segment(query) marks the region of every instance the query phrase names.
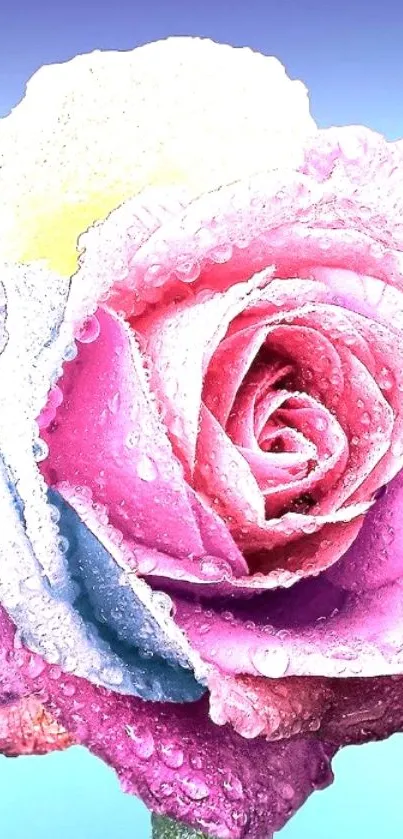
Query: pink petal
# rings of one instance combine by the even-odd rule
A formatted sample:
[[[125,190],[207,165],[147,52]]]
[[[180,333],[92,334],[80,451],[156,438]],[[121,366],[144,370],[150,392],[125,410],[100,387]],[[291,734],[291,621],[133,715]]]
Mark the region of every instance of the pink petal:
[[[343,557],[326,574],[333,584],[355,592],[374,590],[403,578],[403,529],[402,518],[403,490],[403,472],[401,471],[384,489],[380,498],[367,514],[362,528],[355,541]]]
[[[327,680],[319,678],[291,677],[284,679],[266,678],[254,676],[230,676],[214,671],[209,679],[210,701],[210,716],[217,725],[231,724],[240,735],[248,739],[263,735],[270,741],[287,739],[296,735],[300,736],[318,730],[322,719],[329,707],[332,693]]]
[[[231,604],[231,613],[227,614],[226,607],[209,607],[195,626],[188,603],[177,599],[176,619],[203,660],[212,664],[227,674],[247,674],[278,678],[285,676],[359,677],[373,677],[403,674],[403,603],[401,579],[373,591],[353,593],[344,591],[334,586],[322,576],[319,580],[304,581],[291,588],[269,594],[252,604]]]
[[[320,509],[324,512],[339,506],[348,499],[355,501],[370,497],[371,493],[379,486],[385,473],[391,477],[395,472],[387,470],[391,458],[382,459],[391,445],[397,446],[401,439],[401,407],[396,398],[391,405],[378,385],[385,381],[385,370],[389,370],[388,384],[395,381],[402,385],[403,355],[399,340],[387,329],[358,315],[321,303],[274,316],[261,308],[258,314],[247,317],[247,326],[244,332],[244,341],[256,329],[260,331],[265,322],[268,327],[266,346],[294,362],[298,386],[334,412],[351,445],[346,474],[342,476],[337,487],[327,495]],[[395,343],[396,353],[394,361],[388,348]],[[239,317],[232,327],[242,327],[243,319]],[[396,456],[391,468],[397,470]],[[397,412],[395,423],[391,407]],[[286,317],[287,325],[281,324],[281,319]],[[375,466],[379,462],[379,469],[374,476]]]
[[[280,382],[292,372],[292,365],[276,360],[265,364],[257,365],[255,369],[248,371],[238,391],[230,413],[225,425],[226,430],[233,442],[241,446],[258,450],[257,442],[271,414],[282,402],[281,392],[272,389],[279,386]],[[220,346],[227,345],[227,340]]]
[[[203,395],[204,402],[221,424],[225,425],[230,415],[235,398],[250,367],[263,343],[268,331],[267,326],[273,318],[275,322],[281,319],[286,311],[295,308],[296,301],[300,305],[323,298],[326,288],[322,283],[305,280],[272,280],[262,292],[256,304],[248,307],[230,326],[227,335],[220,344],[213,356],[205,377]],[[274,372],[273,384],[277,380]],[[232,375],[227,375],[230,369]]]
[[[213,720],[219,725],[231,724],[240,735],[249,739],[262,734],[271,741],[309,734],[334,745],[343,745],[362,743],[388,737],[403,728],[402,677],[354,678],[289,677],[285,679],[267,679],[249,676],[225,676],[221,674],[214,674],[209,681],[211,693],[210,700],[210,713]]]
[[[292,454],[272,454],[268,452],[250,452],[242,450],[249,464],[254,463],[253,472],[258,479],[265,496],[266,515],[270,516],[279,515],[285,508],[291,509],[294,501],[298,504],[299,499],[306,494],[312,497],[312,512],[321,512],[320,500],[333,485],[344,471],[348,460],[348,449],[347,440],[336,418],[319,403],[307,395],[277,391],[276,395],[282,394],[282,404],[277,410],[277,418],[284,421],[284,428],[295,428],[302,442],[299,447],[299,458]],[[280,467],[283,460],[284,468],[289,461],[289,474],[284,476],[282,480],[276,480],[272,470],[272,461]],[[302,461],[301,451],[308,449]],[[305,460],[305,469],[301,472],[301,465]],[[299,464],[300,474],[296,473],[296,468]]]
[[[213,415],[206,407],[202,405],[200,417],[200,428],[197,440],[196,461],[194,476],[195,489],[204,493],[217,503],[217,511],[226,519],[246,526],[251,521],[264,523],[265,515],[264,498],[247,462],[226,434]]]
[[[35,693],[72,737],[115,768],[125,791],[138,795],[155,812],[168,815],[225,839],[258,839],[280,829],[313,790],[327,785],[333,780],[329,760],[336,750],[319,742],[302,739],[280,743],[268,743],[262,737],[249,744],[233,731],[216,727],[209,721],[205,701],[195,703],[190,707],[144,702],[118,695],[70,675],[63,674],[57,666],[45,665],[33,678],[26,666],[30,654],[22,649],[17,653],[13,649],[12,630],[5,613],[0,612],[2,646],[0,655],[8,657],[7,687],[22,679],[25,693]]]
[[[91,344],[81,344],[76,360],[66,365],[63,377],[59,383],[64,395],[55,421],[42,435],[49,445],[50,455],[42,465],[49,483],[53,485],[65,482],[90,488],[93,501],[106,507],[112,524],[122,531],[126,539],[151,547],[159,557],[167,553],[174,558],[179,568],[183,558],[185,574],[187,566],[198,565],[208,553],[221,557],[224,549],[228,569],[235,575],[246,573],[246,564],[222,522],[196,498],[184,480],[182,468],[174,456],[148,387],[141,356],[129,329],[114,315],[100,309],[98,316],[101,328],[99,337]]]
[[[260,328],[255,328],[251,330],[239,331],[226,337],[218,347],[212,358],[204,380],[203,393],[203,400],[208,408],[220,423],[224,426],[229,419],[236,395],[250,367],[263,343],[267,333],[267,329],[265,325]]]
[[[166,308],[161,307],[146,317],[134,320],[133,325],[141,334],[147,354],[151,360],[151,386],[164,410],[166,423],[175,447],[188,468],[193,469],[203,381],[211,358],[225,334],[230,323],[251,300],[258,299],[260,287],[270,280],[270,272],[244,283],[233,286],[224,293],[205,292]]]
[[[348,489],[349,502],[368,498],[373,491],[395,475],[403,461],[403,413],[401,395],[403,387],[403,337],[388,327],[353,312],[343,311],[333,306],[319,306],[316,310],[299,316],[298,321],[312,325],[330,335],[343,364],[345,386],[342,395],[336,404],[337,415],[351,443],[349,469],[354,472],[355,491],[351,483],[344,483],[343,497]],[[330,399],[324,396],[324,401],[331,405],[334,399],[333,394]],[[328,506],[332,501],[333,494],[329,497]]]
[[[107,506],[114,524],[140,541],[179,554],[190,550],[199,556],[202,552],[202,544],[189,502],[181,468],[173,455],[147,384],[141,356],[127,326],[105,311],[99,310],[98,315],[101,330],[98,339],[90,344],[81,344],[77,359],[68,365],[59,383],[64,395],[55,423],[44,436],[49,446],[50,455],[44,466],[52,485],[64,481],[89,487],[95,500]]]
[[[0,705],[0,753],[8,757],[14,757],[22,755],[44,754],[65,749],[75,744],[73,739],[62,726],[55,722],[51,716],[35,696],[28,696]]]
[[[140,353],[127,327],[112,315],[101,309],[98,313],[101,330],[98,339],[91,344],[81,344],[77,359],[66,366],[60,383],[64,396],[56,420],[43,435],[49,445],[50,455],[43,467],[51,484],[65,481],[90,488],[96,501],[107,506],[114,524],[139,541],[180,555],[190,551],[199,556],[203,554],[203,545],[189,501],[181,468],[173,455],[147,384]]]

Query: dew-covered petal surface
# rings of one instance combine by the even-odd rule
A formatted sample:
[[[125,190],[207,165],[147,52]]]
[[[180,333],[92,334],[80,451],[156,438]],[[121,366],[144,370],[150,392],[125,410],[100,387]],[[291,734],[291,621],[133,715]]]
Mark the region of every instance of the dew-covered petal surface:
[[[272,741],[304,736],[316,738],[340,746],[363,743],[386,738],[402,730],[403,720],[402,675],[372,678],[289,677],[285,679],[270,679],[253,676],[226,676],[222,674],[213,674],[210,680],[210,715],[217,725],[231,724],[237,732],[247,739],[263,736]]]
[[[322,575],[317,579],[304,580],[290,588],[268,593],[250,602],[238,602],[212,608],[212,604],[202,608],[198,621],[194,621],[194,605],[177,598],[176,619],[204,660],[212,663],[225,673],[264,675],[271,678],[290,676],[363,677],[401,674],[403,670],[403,632],[402,579],[367,592],[349,592],[335,586]]]
[[[29,696],[18,700],[12,700],[0,704],[0,753],[10,757],[23,755],[44,754],[54,751],[63,750],[74,744],[74,740],[62,726],[54,720],[50,714],[34,696]]]
[[[23,674],[24,690],[35,690],[59,724],[65,727],[75,742],[83,744],[115,768],[126,791],[139,795],[152,810],[171,816],[223,839],[258,839],[280,828],[313,790],[326,786],[333,780],[329,762],[336,748],[304,739],[280,743],[268,743],[262,737],[250,743],[228,728],[219,728],[209,721],[206,702],[202,700],[185,710],[184,706],[144,702],[93,686],[87,681],[63,674],[57,666],[47,667],[33,676],[25,670],[29,654],[24,658],[19,650],[17,658],[12,646],[13,631],[3,612],[1,618],[3,646],[2,655],[6,651],[5,642],[8,637],[9,684]]]
[[[98,316],[100,331],[94,343],[81,345],[78,355],[66,368],[60,383],[64,398],[54,422],[42,433],[49,446],[50,454],[44,465],[44,472],[50,484],[66,481],[89,488],[95,502],[106,506],[111,523],[122,531],[126,539],[172,555],[179,561],[192,555],[196,569],[209,549],[205,546],[209,530],[200,525],[200,504],[192,496],[184,477],[183,469],[173,452],[148,383],[140,350],[128,327],[114,314],[99,309]],[[234,547],[228,558],[234,576],[245,572],[245,563],[239,551]],[[210,529],[214,522],[213,514],[209,523]]]
[[[107,533],[90,518],[91,512],[72,490],[65,487],[66,494],[78,508],[79,513],[56,492],[50,490],[49,499],[60,515],[59,527],[62,538],[67,540],[66,551],[68,570],[75,590],[72,599],[72,605],[93,633],[95,645],[97,636],[115,653],[119,666],[103,670],[103,679],[116,690],[135,694],[147,700],[180,702],[197,700],[205,690],[196,682],[187,656],[184,643],[170,618],[172,603],[164,594],[150,591],[144,582],[135,579],[117,545],[113,543],[115,535],[111,527]],[[68,669],[74,672],[77,666],[71,656]],[[88,525],[99,531],[95,535]],[[87,522],[80,520],[80,513]],[[109,552],[106,548],[109,536]]]
[[[0,597],[2,605],[15,622],[26,643],[33,649],[53,661],[73,648],[78,656],[77,671],[85,675],[97,673],[102,684],[101,670],[112,663],[110,652],[105,649],[95,652],[89,640],[84,624],[70,607],[71,586],[57,528],[52,520],[51,507],[47,504],[46,486],[38,470],[36,461],[47,454],[38,438],[38,429],[35,419],[43,406],[53,377],[60,375],[60,363],[68,332],[64,318],[69,282],[48,272],[41,266],[6,266],[2,273],[6,297],[6,326],[8,339],[0,359],[2,379],[6,386],[1,391],[0,432],[0,498],[2,514],[2,531],[0,543]],[[42,288],[48,279],[54,283],[53,294],[44,297]]]
[[[97,313],[101,331],[95,342],[81,345],[76,359],[66,366],[60,383],[64,398],[56,419],[42,434],[49,443],[50,457],[43,466],[50,483],[66,481],[89,488],[96,502],[104,504],[116,525],[128,530],[132,538],[178,553],[178,541],[183,540],[181,549],[201,553],[201,541],[187,495],[181,467],[175,459],[160,422],[155,403],[149,389],[140,351],[127,327],[114,316],[101,310]],[[183,529],[178,539],[178,515]]]
[[[262,288],[270,281],[271,274],[269,270],[244,283],[237,283],[221,293],[201,292],[169,307],[161,307],[133,324],[134,329],[139,331],[144,342],[144,349],[151,361],[151,386],[165,412],[166,423],[189,468],[193,473],[198,421],[203,384],[211,357],[219,345],[233,319],[251,303],[259,300]]]
[[[105,217],[115,206],[148,186],[187,184],[194,195],[257,170],[302,161],[302,141],[314,129],[305,88],[300,82],[291,82],[277,59],[265,57],[246,48],[239,49],[198,38],[179,37],[149,44],[131,51],[95,51],[61,64],[42,67],[29,82],[24,100],[0,124],[0,192],[2,196],[0,236],[6,257],[19,260],[47,259],[53,267],[69,275],[76,267],[76,239],[92,222]],[[245,148],[253,148],[253,154],[245,155]]]
[[[136,254],[132,267],[143,273],[153,264],[163,265],[167,273],[174,273],[185,252],[187,260],[198,263],[204,279],[210,288],[225,284],[225,277],[234,283],[275,263],[279,277],[303,276],[307,268],[321,265],[358,272],[397,286],[401,285],[401,256],[399,252],[403,233],[399,220],[401,212],[400,172],[402,149],[398,143],[387,143],[382,137],[365,129],[346,128],[322,131],[306,144],[306,165],[298,172],[287,168],[274,172],[266,172],[243,180],[201,197],[192,203],[182,218],[155,233]],[[326,180],[315,164],[320,157],[318,150],[322,144],[325,155],[322,162],[327,170]],[[395,324],[399,323],[399,311],[395,315]]]
[[[385,585],[403,578],[403,542],[402,521],[403,487],[403,472],[401,471],[391,482],[380,491],[377,502],[367,515],[363,526],[356,540],[339,562],[327,572],[328,579],[335,585],[358,593],[362,591],[375,590]]]
[[[147,585],[129,574],[113,533],[94,534],[90,528],[94,523],[83,524],[70,506],[52,494],[52,500],[57,506],[49,505],[53,521],[61,513],[59,535],[65,566],[65,572],[57,591],[51,588],[38,563],[31,544],[24,530],[20,512],[24,510],[17,495],[18,505],[4,482],[4,468],[0,474],[2,481],[0,488],[2,509],[5,513],[0,550],[2,573],[0,580],[0,595],[2,604],[16,625],[22,640],[30,650],[67,671],[122,692],[156,700],[192,701],[203,693],[203,687],[197,684],[190,669],[197,661],[171,617],[171,601],[164,595],[153,594]],[[89,591],[95,585],[96,591]]]

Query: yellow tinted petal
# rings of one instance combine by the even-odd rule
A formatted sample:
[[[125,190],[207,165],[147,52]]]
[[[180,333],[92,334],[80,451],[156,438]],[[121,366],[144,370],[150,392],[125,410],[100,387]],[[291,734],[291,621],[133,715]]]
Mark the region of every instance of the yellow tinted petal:
[[[289,80],[280,62],[243,48],[234,48],[202,39],[172,38],[126,52],[97,52],[80,56],[64,64],[42,67],[29,82],[24,100],[0,124],[0,230],[5,258],[26,261],[44,258],[53,269],[69,275],[76,267],[76,243],[78,235],[96,220],[102,219],[121,202],[149,185],[183,184],[194,195],[259,170],[298,163],[304,137],[315,129],[303,84]]]

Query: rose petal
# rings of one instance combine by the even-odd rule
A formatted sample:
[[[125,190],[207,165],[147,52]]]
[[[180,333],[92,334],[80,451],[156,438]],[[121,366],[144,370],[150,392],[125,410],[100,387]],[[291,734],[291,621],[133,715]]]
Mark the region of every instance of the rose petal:
[[[54,720],[39,701],[33,695],[16,701],[0,706],[0,752],[8,757],[23,755],[42,754],[65,749],[74,744],[74,740],[62,726]]]
[[[231,613],[227,620],[226,606],[210,606],[200,617],[197,625],[192,624],[191,609],[181,598],[176,599],[176,619],[203,660],[213,664],[226,673],[253,674],[275,678],[286,676],[371,677],[402,674],[403,670],[403,630],[402,581],[398,580],[374,591],[355,593],[343,591],[322,577],[318,580],[303,581],[289,589],[271,593],[252,603],[231,603]]]
[[[333,584],[344,589],[358,592],[378,589],[386,584],[396,582],[403,577],[403,533],[401,520],[403,477],[402,470],[382,491],[382,495],[367,514],[362,528],[355,541],[343,557],[325,574]]]
[[[199,432],[197,437],[196,460],[194,479],[195,489],[209,495],[217,507],[218,512],[230,521],[243,526],[252,521],[264,525],[265,515],[264,499],[247,461],[228,437],[213,415],[206,407],[201,407]]]
[[[159,703],[146,703],[97,688],[82,680],[59,673],[51,666],[35,677],[24,676],[25,691],[37,691],[57,721],[65,726],[76,742],[84,745],[116,769],[125,791],[139,795],[153,811],[165,814],[208,831],[223,839],[257,839],[280,828],[313,790],[328,785],[332,779],[330,760],[336,749],[303,739],[281,743],[267,743],[262,737],[249,744],[231,729],[219,729],[209,720],[205,701],[194,703],[187,714],[179,705],[169,706]],[[19,668],[18,659],[9,647],[9,680]],[[1,612],[2,641],[9,631],[9,623]]]
[[[151,701],[193,701],[201,696],[205,689],[196,682],[191,670],[193,657],[171,618],[172,603],[167,595],[150,591],[144,582],[138,580],[132,572],[118,535],[113,529],[100,523],[87,503],[78,497],[74,488],[63,485],[68,504],[58,492],[49,492],[49,498],[61,515],[59,525],[61,536],[69,541],[66,554],[69,573],[76,589],[72,602],[74,608],[93,635],[93,644],[101,646],[106,643],[115,655],[119,666],[103,670],[103,679],[119,692],[130,693]],[[69,652],[69,670],[75,672],[74,656]]]
[[[38,428],[34,420],[45,406],[48,392],[59,373],[64,350],[70,339],[70,327],[64,322],[68,299],[69,281],[46,271],[42,265],[9,265],[2,268],[2,279],[6,297],[6,319],[7,341],[0,356],[0,378],[6,385],[0,391],[0,469],[9,492],[18,485],[19,502],[24,508],[24,524],[38,562],[51,587],[57,588],[65,570],[63,557],[58,548],[56,534],[52,525],[46,502],[46,487],[38,472],[37,461],[46,455],[47,449],[38,438]],[[51,289],[48,295],[43,292],[48,285]]]
[[[332,692],[328,680],[319,678],[289,677],[285,679],[267,678],[247,676],[230,676],[215,671],[209,678],[210,702],[210,714],[213,721],[218,725],[230,723],[241,736],[250,739],[263,735],[270,741],[281,740],[318,731],[331,702]]]
[[[139,331],[145,342],[145,349],[151,360],[151,386],[166,414],[166,422],[174,444],[191,473],[193,469],[201,399],[204,379],[211,358],[225,334],[230,323],[249,303],[259,300],[260,291],[270,280],[272,271],[268,270],[246,282],[235,285],[222,294],[205,292],[166,308],[158,309],[147,317],[133,321],[134,328]]]
[[[1,172],[0,191],[5,204],[3,245],[5,257],[20,260],[45,259],[68,276],[76,267],[76,237],[92,223],[102,218],[126,198],[134,195],[148,185],[187,184],[194,195],[259,169],[280,166],[284,161],[301,162],[303,138],[314,129],[305,88],[300,82],[290,82],[280,62],[246,49],[233,48],[204,39],[181,37],[156,42],[131,51],[95,51],[61,64],[42,67],[29,82],[25,98],[0,125]],[[245,155],[245,148],[253,148],[253,156]],[[16,163],[15,148],[20,152]]]
[[[339,506],[349,498],[353,501],[368,498],[381,482],[384,475],[392,478],[398,468],[402,433],[402,414],[396,388],[401,382],[403,362],[401,342],[391,331],[354,313],[345,312],[336,307],[320,302],[294,310],[286,309],[285,313],[273,315],[270,303],[266,312],[262,304],[255,316],[247,314],[233,323],[231,330],[242,329],[244,342],[247,347],[256,329],[260,337],[263,324],[267,324],[267,346],[294,362],[298,385],[327,406],[337,417],[351,444],[346,473],[332,491],[328,493],[318,509],[324,512]],[[382,393],[377,381],[386,383],[385,371],[390,372],[386,387]],[[393,360],[391,349],[393,345],[397,348]],[[265,297],[269,293],[274,281],[265,292]],[[392,445],[394,453],[387,451]]]
[[[323,144],[323,152],[331,162],[326,181],[314,166],[306,165],[303,174],[284,169],[278,172],[258,175],[199,198],[191,204],[182,218],[165,230],[157,231],[137,253],[134,262],[139,272],[145,272],[153,264],[163,264],[168,273],[174,272],[185,250],[187,259],[199,263],[206,287],[223,287],[275,263],[279,276],[292,277],[306,266],[324,264],[328,267],[347,269],[381,279],[390,284],[401,287],[402,261],[401,252],[403,229],[399,222],[391,224],[390,219],[401,219],[400,177],[402,150],[398,143],[387,143],[382,137],[364,129],[345,129],[319,132],[321,136],[306,145],[306,160]],[[353,153],[345,150],[354,145]]]
[[[63,481],[89,487],[96,501],[107,506],[112,522],[136,539],[157,548],[167,549],[176,555],[191,551],[200,556],[203,552],[201,539],[189,502],[181,468],[173,455],[149,389],[140,352],[128,328],[114,316],[99,310],[100,335],[94,343],[81,345],[77,359],[66,367],[60,384],[64,397],[55,422],[43,435],[49,445],[50,456],[43,466],[51,485]]]
[[[157,281],[156,271],[152,271],[149,276],[145,276],[143,284],[136,282],[136,278],[132,276],[130,266],[135,253],[162,224],[182,213],[189,202],[189,198],[185,189],[171,186],[165,188],[149,187],[114,210],[102,224],[95,224],[78,238],[78,248],[80,253],[79,268],[74,277],[69,303],[72,318],[77,321],[86,315],[89,307],[96,308],[100,300],[108,299],[108,304],[125,317],[134,314],[141,314],[148,303],[154,302],[163,295],[164,290]]]
[[[278,359],[260,365],[256,364],[254,370],[249,370],[236,395],[235,402],[231,400],[232,408],[227,420],[224,424],[229,437],[238,445],[259,451],[258,441],[270,416],[281,403],[281,396],[277,390],[284,379],[292,373],[292,365],[285,363]],[[215,401],[207,398],[208,394],[206,390],[204,395],[206,404]],[[216,416],[214,407],[211,412]],[[226,344],[227,340],[220,345]]]
[[[353,678],[333,679],[317,677],[289,677],[285,679],[265,679],[260,677],[242,676],[231,677],[216,673],[210,679],[210,715],[217,725],[231,724],[240,735],[249,739],[263,734],[270,741],[304,735],[314,736],[324,741],[340,746],[382,739],[402,730],[403,723],[402,676],[371,678]]]
[[[293,279],[285,280],[273,280],[262,290],[258,302],[247,309],[231,324],[227,335],[220,344],[213,356],[205,377],[203,398],[207,406],[222,425],[226,425],[236,396],[249,369],[263,343],[267,333],[267,322],[272,316],[276,322],[281,319],[288,310],[295,309],[296,300],[300,306],[308,303],[326,299],[326,285],[316,281]],[[231,368],[231,376],[226,375]],[[253,374],[249,370],[249,376]]]

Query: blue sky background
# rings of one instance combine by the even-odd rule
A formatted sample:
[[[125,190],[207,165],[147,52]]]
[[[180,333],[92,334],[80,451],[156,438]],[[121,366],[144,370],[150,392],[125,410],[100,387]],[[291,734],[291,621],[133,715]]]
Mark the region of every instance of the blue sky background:
[[[403,135],[403,7],[400,0],[343,0],[333,4],[320,0],[122,0],[90,2],[80,0],[5,0],[0,9],[0,115],[5,115],[21,99],[27,79],[43,64],[68,60],[76,54],[94,49],[129,49],[146,42],[171,35],[199,35],[238,45],[246,45],[280,58],[291,77],[303,79],[310,92],[311,110],[319,125],[363,123],[394,139]],[[2,839],[50,839],[54,837],[82,839],[146,839],[149,835],[149,819],[143,804],[121,793],[112,771],[78,747],[64,753],[41,758],[0,759],[0,830]],[[281,834],[281,839],[351,839],[355,837],[397,839],[403,835],[402,780],[403,734],[384,743],[346,749],[333,761],[337,781],[329,790],[315,794]]]
[[[112,0],[59,0],[10,0],[0,4],[0,114],[6,113],[22,96],[25,82],[41,64],[67,60],[76,54],[94,49],[125,49],[174,34],[207,36],[236,45],[247,45],[281,59],[291,76],[303,79],[310,90],[313,113],[319,124],[364,123],[394,138],[403,135],[403,108],[402,89],[403,67],[403,6],[399,0],[339,0],[331,3],[324,0]]]

